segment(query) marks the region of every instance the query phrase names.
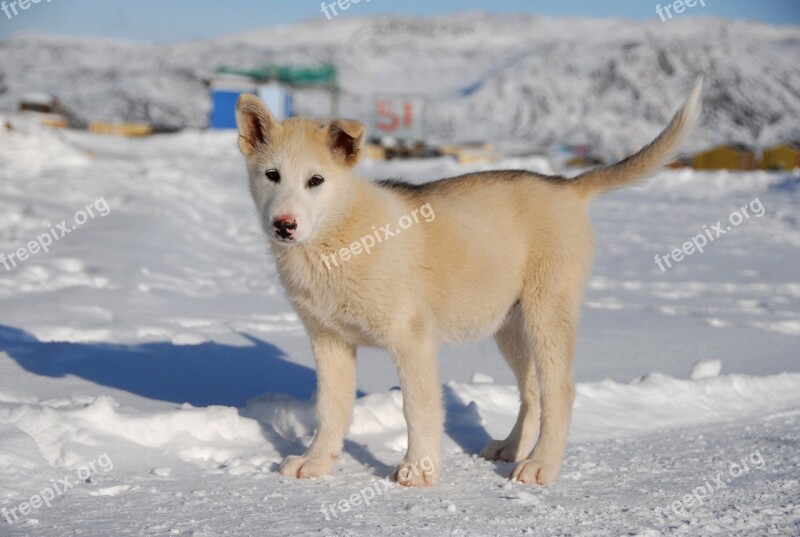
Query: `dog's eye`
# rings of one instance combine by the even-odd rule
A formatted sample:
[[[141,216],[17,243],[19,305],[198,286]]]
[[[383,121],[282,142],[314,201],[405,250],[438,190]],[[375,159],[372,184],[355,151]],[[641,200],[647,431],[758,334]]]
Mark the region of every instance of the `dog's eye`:
[[[324,178],[318,175],[314,175],[308,182],[308,183],[309,188],[313,188],[319,186],[325,181]]]
[[[279,172],[275,169],[271,169],[266,172],[266,177],[271,181],[276,183],[280,182],[281,177]]]

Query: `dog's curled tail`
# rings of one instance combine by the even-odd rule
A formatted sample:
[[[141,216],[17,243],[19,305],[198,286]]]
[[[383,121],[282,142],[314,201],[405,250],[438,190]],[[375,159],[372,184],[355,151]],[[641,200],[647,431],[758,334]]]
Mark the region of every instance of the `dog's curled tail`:
[[[674,159],[681,146],[694,130],[698,122],[702,107],[701,96],[703,79],[701,75],[696,81],[689,97],[684,105],[675,115],[669,124],[655,140],[635,154],[615,164],[596,168],[577,176],[572,183],[587,195],[591,195],[631,184],[656,172]]]

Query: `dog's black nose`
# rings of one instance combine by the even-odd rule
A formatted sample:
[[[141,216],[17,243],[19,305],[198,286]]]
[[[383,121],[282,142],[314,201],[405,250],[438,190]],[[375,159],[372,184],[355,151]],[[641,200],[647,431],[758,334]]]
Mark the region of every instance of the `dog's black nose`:
[[[276,233],[280,238],[285,239],[292,239],[292,233],[297,227],[297,223],[294,218],[281,216],[275,219],[273,223]]]

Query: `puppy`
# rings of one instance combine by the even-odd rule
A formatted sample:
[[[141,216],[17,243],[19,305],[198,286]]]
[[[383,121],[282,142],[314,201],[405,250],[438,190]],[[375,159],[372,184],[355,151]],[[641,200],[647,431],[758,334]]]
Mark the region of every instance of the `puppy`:
[[[475,173],[419,185],[396,182],[368,182],[353,170],[361,159],[366,127],[354,120],[338,119],[326,124],[308,119],[276,120],[256,96],[243,94],[236,108],[240,150],[245,157],[251,194],[275,258],[280,278],[310,337],[318,376],[316,399],[318,428],[306,454],[286,458],[279,473],[300,478],[330,474],[340,452],[351,418],[356,382],[356,351],[359,346],[387,348],[398,370],[408,431],[408,449],[393,478],[405,486],[433,486],[440,476],[443,409],[437,359],[438,345],[493,335],[501,352],[517,378],[521,401],[517,422],[506,439],[490,442],[480,454],[487,459],[518,462],[510,477],[524,483],[544,485],[556,479],[564,455],[574,396],[572,365],[583,289],[591,268],[594,246],[588,206],[597,193],[635,183],[667,164],[694,129],[700,115],[702,79],[698,80],[686,103],[660,135],[638,153],[614,165],[596,168],[571,179],[516,170]]]

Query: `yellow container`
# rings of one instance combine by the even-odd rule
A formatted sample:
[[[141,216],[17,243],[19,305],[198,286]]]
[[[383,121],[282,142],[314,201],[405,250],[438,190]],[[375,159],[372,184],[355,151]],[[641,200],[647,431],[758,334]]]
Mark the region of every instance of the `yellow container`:
[[[147,136],[152,133],[152,129],[150,125],[145,123],[120,123],[98,122],[92,122],[89,126],[89,131],[96,134],[129,137],[138,137]]]

